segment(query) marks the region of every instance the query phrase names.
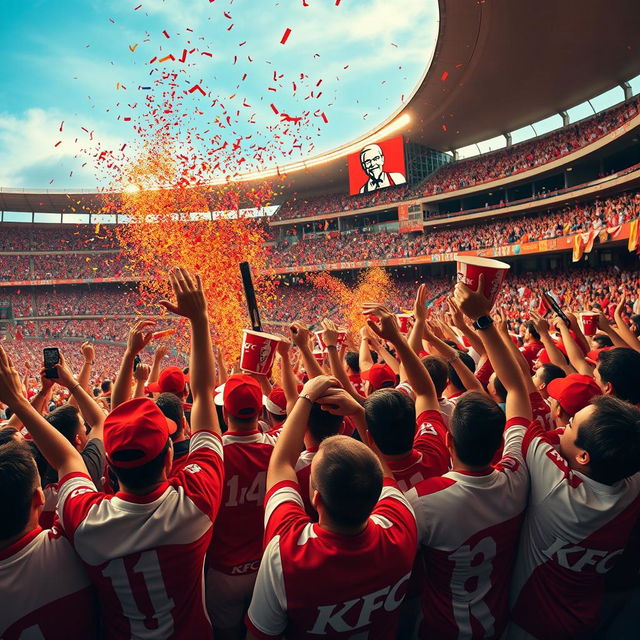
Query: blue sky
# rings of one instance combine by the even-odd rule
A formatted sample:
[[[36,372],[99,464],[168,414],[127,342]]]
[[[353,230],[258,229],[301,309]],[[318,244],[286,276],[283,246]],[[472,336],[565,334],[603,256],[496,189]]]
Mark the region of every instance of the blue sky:
[[[270,156],[283,163],[332,148],[372,129],[399,106],[412,92],[432,54],[438,27],[436,0],[342,0],[337,7],[333,0],[62,0],[8,0],[0,4],[0,44],[3,63],[0,72],[0,186],[34,188],[90,188],[107,185],[104,172],[96,172],[96,149],[126,149],[124,156],[136,149],[135,123],[145,127],[143,100],[161,89],[151,83],[163,69],[180,71],[177,81],[181,108],[191,132],[208,131],[217,117],[221,117],[220,102],[232,116],[233,126],[219,129],[219,136],[231,144],[237,136],[251,136],[251,144],[267,146]],[[171,54],[178,58],[184,49],[195,50],[183,63],[170,60],[162,65],[150,65],[149,60]],[[298,127],[281,122],[269,105],[294,117],[309,112]],[[243,143],[249,169],[264,167],[267,158],[254,159],[248,143]],[[183,93],[195,84],[201,85],[207,94]],[[279,42],[288,28],[292,30],[285,44]]]

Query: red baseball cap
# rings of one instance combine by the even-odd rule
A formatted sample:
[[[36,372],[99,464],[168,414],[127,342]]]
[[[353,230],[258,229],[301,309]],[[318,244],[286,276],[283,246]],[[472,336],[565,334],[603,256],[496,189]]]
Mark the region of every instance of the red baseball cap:
[[[164,368],[159,375],[157,382],[150,383],[146,388],[149,393],[159,393],[170,392],[179,395],[184,392],[186,384],[189,380],[188,374],[184,374],[180,368],[175,366]]]
[[[387,364],[375,364],[367,371],[361,373],[361,377],[365,380],[369,380],[371,389],[376,390],[387,387],[391,387],[395,386],[396,380],[396,376],[392,369]]]
[[[608,347],[604,347],[597,349],[591,351],[586,354],[586,358],[590,359],[591,360],[595,363],[597,363],[599,356],[601,352],[610,350],[614,348],[613,346],[606,346]]]
[[[110,464],[118,468],[134,468],[146,464],[158,456],[165,446],[171,434],[177,432],[177,424],[165,416],[153,401],[148,398],[141,397],[130,400],[120,405],[107,416],[104,426],[104,443],[106,454]]]
[[[602,391],[592,377],[575,373],[562,378],[557,378],[548,383],[546,388],[549,396],[555,399],[566,413],[573,417],[579,411],[588,405],[591,399],[595,396],[601,395]]]
[[[265,408],[271,413],[278,416],[285,416],[287,413],[287,402],[283,388],[275,387],[268,396],[263,398]]]
[[[250,376],[242,374],[237,374],[229,377],[224,386],[223,397],[223,406],[228,411],[231,416],[242,419],[248,419],[257,416],[260,412],[263,406],[263,395],[260,385],[255,379]]]

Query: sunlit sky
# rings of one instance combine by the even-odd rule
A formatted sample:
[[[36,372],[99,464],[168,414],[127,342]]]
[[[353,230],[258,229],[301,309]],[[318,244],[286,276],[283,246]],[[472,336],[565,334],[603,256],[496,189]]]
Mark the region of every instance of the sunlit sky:
[[[88,189],[106,186],[89,152],[81,149],[135,147],[134,125],[146,95],[156,89],[139,89],[152,84],[152,59],[196,48],[183,65],[178,60],[165,63],[180,71],[181,90],[199,83],[209,95],[184,94],[202,113],[190,123],[206,131],[216,116],[210,102],[217,97],[234,114],[239,134],[268,143],[279,118],[269,106],[276,103],[279,111],[296,116],[311,112],[300,126],[300,148],[291,148],[289,137],[274,153],[277,162],[288,162],[338,146],[374,128],[407,100],[431,58],[438,30],[437,0],[405,0],[400,4],[384,0],[143,0],[8,0],[0,3],[0,46],[2,53],[0,92],[0,187]],[[290,28],[285,44],[280,41]]]

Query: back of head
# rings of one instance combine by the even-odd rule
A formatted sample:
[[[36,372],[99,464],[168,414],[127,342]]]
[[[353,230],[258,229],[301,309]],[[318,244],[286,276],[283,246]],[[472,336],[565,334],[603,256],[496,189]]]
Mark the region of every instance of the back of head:
[[[456,405],[450,420],[450,430],[456,454],[462,463],[471,466],[479,467],[489,465],[494,455],[501,445],[506,421],[505,415],[496,402],[479,392],[467,392],[460,399]]]
[[[375,454],[364,444],[346,436],[337,435],[323,440],[318,454],[312,464],[312,487],[318,491],[327,514],[333,523],[341,527],[352,528],[360,526],[366,521],[378,500],[382,489],[383,476],[381,466]]]
[[[451,363],[448,363],[448,378],[450,383],[457,389],[464,390],[465,388]],[[461,351],[459,357],[462,362],[471,372],[475,372],[476,366],[475,362],[471,356],[468,353]]]
[[[449,372],[447,362],[442,358],[435,356],[427,356],[422,358],[422,362],[429,373],[434,385],[438,398],[441,398],[449,380]]]
[[[9,540],[20,534],[28,524],[31,513],[32,496],[38,485],[38,474],[35,462],[28,447],[23,443],[9,442],[0,446],[0,541]]]
[[[526,329],[531,338],[532,338],[537,341],[541,340],[540,339],[540,335],[535,326],[535,323],[532,321],[527,321],[526,325]]]
[[[620,399],[635,405],[640,404],[640,353],[630,348],[616,348],[600,352],[597,369],[603,384],[610,383],[613,389],[613,395]]]
[[[351,351],[348,351],[345,356],[346,363],[353,372],[355,374],[360,373],[359,360],[359,354]]]
[[[169,392],[159,394],[155,401],[155,403],[165,416],[175,422],[179,429],[175,433],[170,435],[172,440],[176,441],[178,437],[182,435],[183,430],[184,408],[181,399],[173,393]]]
[[[310,414],[307,423],[307,430],[316,442],[320,443],[327,438],[338,434],[343,424],[343,420],[342,416],[332,414],[322,410],[321,405],[314,403],[311,408]]]
[[[503,384],[496,374],[494,373],[491,380],[493,384],[494,391],[497,398],[501,402],[505,402],[507,395],[507,391]]]
[[[610,485],[640,472],[640,409],[617,398],[609,396],[599,396],[590,402],[594,409],[579,425],[575,444],[589,453],[590,477],[599,482]]]
[[[73,444],[79,429],[82,425],[78,408],[72,405],[67,404],[57,408],[46,416],[46,420],[70,442]]]
[[[382,389],[374,392],[366,398],[364,406],[367,428],[377,446],[384,455],[397,455],[407,453],[412,449],[416,428],[416,416],[415,405],[406,394],[394,389]]]
[[[112,386],[112,381],[109,379],[107,379],[102,381],[100,386],[103,393],[107,393],[111,392]]]
[[[550,363],[545,363],[540,366],[539,370],[539,380],[547,386],[552,380],[566,377],[566,372],[560,367],[554,364]]]
[[[613,343],[610,337],[607,334],[602,333],[594,335],[592,339],[595,348],[599,348],[612,347]]]

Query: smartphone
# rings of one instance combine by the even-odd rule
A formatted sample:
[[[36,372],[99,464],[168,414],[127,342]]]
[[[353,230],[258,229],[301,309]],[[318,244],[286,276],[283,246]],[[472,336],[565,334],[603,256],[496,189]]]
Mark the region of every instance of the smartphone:
[[[136,371],[137,367],[141,364],[141,359],[139,355],[136,355],[134,359],[133,367],[133,371]]]
[[[44,365],[45,373],[45,377],[51,379],[58,378],[58,372],[54,365],[60,363],[60,354],[58,348],[44,348],[43,351]]]
[[[570,322],[568,318],[561,308],[560,303],[556,295],[551,291],[544,291],[543,295],[546,301],[551,308],[556,314],[560,318],[561,318],[568,328],[570,326]]]

